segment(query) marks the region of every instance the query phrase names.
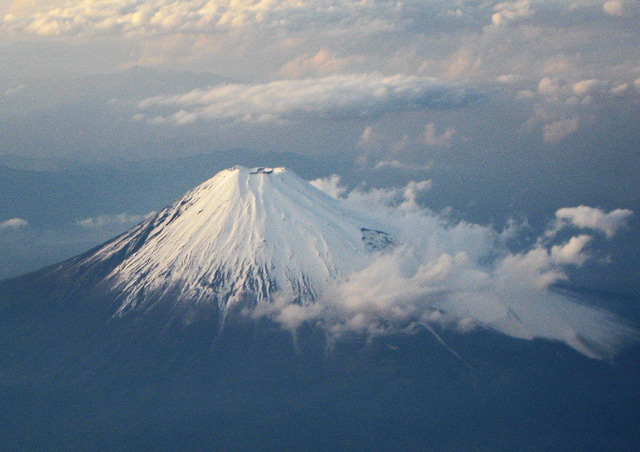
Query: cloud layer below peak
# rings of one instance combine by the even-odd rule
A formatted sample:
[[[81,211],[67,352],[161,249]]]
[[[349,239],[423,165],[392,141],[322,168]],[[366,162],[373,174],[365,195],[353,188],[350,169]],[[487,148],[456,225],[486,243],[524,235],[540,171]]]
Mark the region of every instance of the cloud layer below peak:
[[[521,233],[514,225],[501,232],[490,227],[464,222],[457,222],[421,207],[417,200],[431,185],[429,181],[413,182],[400,189],[355,190],[347,193],[337,176],[312,182],[315,186],[346,203],[352,208],[375,216],[399,245],[377,255],[369,265],[328,289],[317,303],[299,305],[283,294],[273,303],[260,304],[246,314],[256,318],[268,318],[294,332],[305,322],[323,327],[332,341],[344,335],[357,334],[373,336],[412,330],[421,326],[435,333],[440,328],[451,328],[461,331],[485,327],[520,339],[544,338],[563,342],[587,356],[603,358],[612,356],[620,345],[639,334],[613,315],[593,307],[582,304],[551,290],[553,284],[567,279],[566,268],[579,268],[592,258],[592,247],[596,246],[597,238],[581,232],[568,238],[556,236],[557,226],[553,222],[548,232],[527,249],[515,251],[508,248],[507,242]],[[594,228],[593,222],[579,221],[576,209],[582,212],[587,207],[560,209],[557,216],[577,228]],[[598,218],[619,218],[617,211],[607,214],[594,208]]]

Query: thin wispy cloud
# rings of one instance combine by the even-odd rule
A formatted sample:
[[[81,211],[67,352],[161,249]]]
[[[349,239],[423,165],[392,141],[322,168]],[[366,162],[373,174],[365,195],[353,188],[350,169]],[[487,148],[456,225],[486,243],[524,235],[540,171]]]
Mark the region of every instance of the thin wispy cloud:
[[[144,215],[123,213],[119,214],[99,215],[99,216],[82,219],[77,221],[77,224],[87,229],[98,229],[113,226],[129,226],[142,221],[155,213],[156,212],[151,212]]]
[[[389,160],[383,160],[379,161],[373,166],[373,170],[376,171],[384,170],[390,168],[394,169],[398,169],[410,171],[417,171],[424,172],[428,171],[432,169],[432,165],[419,165],[408,163],[393,159]]]
[[[16,217],[2,221],[0,221],[0,230],[16,230],[25,227],[29,224],[27,220],[20,218]]]

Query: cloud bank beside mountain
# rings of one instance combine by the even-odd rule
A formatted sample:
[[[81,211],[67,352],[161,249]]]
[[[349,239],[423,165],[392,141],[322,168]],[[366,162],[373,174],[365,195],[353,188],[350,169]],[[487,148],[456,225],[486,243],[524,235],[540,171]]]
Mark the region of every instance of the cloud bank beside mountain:
[[[609,213],[583,206],[558,210],[557,218],[572,218],[576,233],[568,238],[558,236],[559,226],[552,221],[547,232],[530,247],[519,251],[511,251],[507,243],[520,233],[516,225],[499,232],[491,227],[455,220],[421,207],[416,202],[416,197],[430,188],[430,182],[412,182],[402,189],[355,190],[348,192],[340,185],[338,176],[311,182],[355,209],[373,214],[397,241],[397,246],[391,251],[381,253],[367,266],[326,291],[317,304],[300,305],[281,292],[274,303],[259,305],[249,313],[254,318],[268,317],[294,333],[305,321],[325,328],[331,341],[353,333],[371,337],[424,327],[434,332],[439,328],[452,328],[459,331],[487,328],[521,339],[545,338],[564,342],[590,357],[611,357],[622,344],[639,335],[614,315],[576,302],[551,290],[552,285],[567,279],[566,268],[580,267],[592,257],[592,249],[603,236],[611,238],[624,224],[631,211],[621,215],[617,210]],[[580,221],[588,210],[593,221]],[[585,228],[593,231],[595,235],[584,233]],[[609,219],[616,218],[614,227]]]

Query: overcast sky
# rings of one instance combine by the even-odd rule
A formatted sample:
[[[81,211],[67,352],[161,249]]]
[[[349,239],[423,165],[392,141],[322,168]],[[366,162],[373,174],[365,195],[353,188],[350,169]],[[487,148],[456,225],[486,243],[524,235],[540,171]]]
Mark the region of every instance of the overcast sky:
[[[81,158],[131,156],[131,149],[162,155],[177,149],[142,149],[135,143],[154,141],[153,137],[203,136],[216,149],[238,146],[315,153],[358,153],[361,159],[412,161],[428,160],[444,149],[473,148],[478,139],[485,144],[490,133],[502,147],[515,143],[560,146],[577,135],[610,120],[610,110],[637,114],[640,91],[640,5],[633,1],[560,0],[500,2],[485,1],[381,0],[209,0],[99,0],[2,0],[0,8],[0,113],[4,123],[2,153],[64,155]],[[608,125],[609,134],[619,124]]]

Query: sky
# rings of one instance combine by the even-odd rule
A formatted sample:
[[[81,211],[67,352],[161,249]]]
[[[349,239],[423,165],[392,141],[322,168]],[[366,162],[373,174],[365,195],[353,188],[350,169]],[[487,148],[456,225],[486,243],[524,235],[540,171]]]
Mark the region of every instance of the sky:
[[[205,153],[228,154],[237,149],[276,153],[294,153],[323,161],[338,160],[371,184],[432,180],[431,201],[439,208],[465,209],[466,219],[485,223],[496,220],[487,211],[500,211],[501,221],[524,217],[542,235],[559,209],[594,208],[606,215],[619,209],[631,212],[620,235],[601,241],[623,256],[611,263],[625,262],[626,284],[635,279],[629,243],[636,243],[640,175],[640,6],[636,1],[615,0],[543,1],[407,0],[148,0],[0,0],[0,157],[11,157],[14,166],[30,169],[38,162],[61,159],[83,165],[122,165],[132,161],[187,158]],[[54,226],[105,232],[80,241],[85,246],[107,238],[119,228],[128,227],[173,199],[169,198],[151,206],[141,202],[98,211],[76,212]],[[10,244],[15,259],[42,252],[27,246],[38,236],[57,243],[56,247],[80,250],[78,234],[51,232],[51,224],[16,240],[37,222],[22,210],[6,208],[0,220],[0,240]],[[17,193],[5,188],[5,198],[18,199]],[[0,275],[17,273],[15,266]],[[45,256],[30,262],[46,263]]]
[[[388,159],[417,164],[456,148],[478,153],[489,145],[559,148],[574,142],[583,132],[599,128],[602,134],[621,134],[619,119],[637,115],[640,85],[640,6],[634,1],[492,1],[282,0],[92,1],[2,0],[0,24],[0,113],[4,122],[2,151],[11,154],[61,155],[87,159],[177,155],[181,150],[160,145],[168,135],[180,141],[190,136],[204,137],[212,149],[239,147],[307,153],[348,153],[374,164]]]

